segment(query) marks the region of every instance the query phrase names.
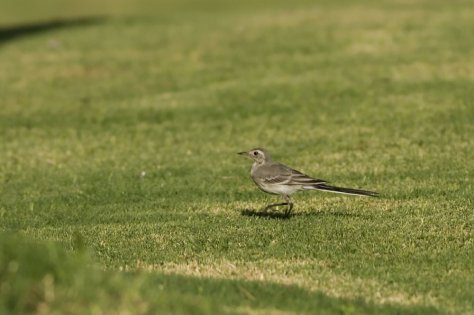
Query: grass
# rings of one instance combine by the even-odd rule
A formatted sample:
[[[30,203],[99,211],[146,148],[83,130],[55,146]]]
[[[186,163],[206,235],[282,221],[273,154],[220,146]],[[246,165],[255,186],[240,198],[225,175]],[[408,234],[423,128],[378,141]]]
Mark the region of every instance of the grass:
[[[82,249],[78,254],[72,255],[53,243],[41,244],[32,244],[4,234],[0,244],[2,250],[0,275],[3,280],[0,311],[5,314],[34,312],[42,314],[62,314],[67,313],[80,314],[100,312],[104,314],[217,314],[268,313],[305,312],[316,309],[321,309],[323,314],[357,313],[376,314],[383,312],[389,314],[397,314],[403,312],[415,314],[419,311],[428,314],[436,313],[434,309],[427,309],[422,307],[408,308],[367,303],[360,300],[354,301],[345,299],[331,298],[323,294],[302,289],[296,285],[280,285],[272,283],[268,284],[260,281],[237,281],[229,279],[203,279],[178,275],[106,272],[93,267],[94,263]],[[37,263],[31,265],[32,260]]]
[[[470,29],[474,28],[474,11],[468,1],[417,1],[389,1],[261,3],[254,8],[249,1],[210,11],[197,8],[182,13],[180,5],[168,6],[166,14],[159,12],[76,19],[72,12],[65,12],[62,23],[41,22],[42,16],[18,16],[16,21],[33,24],[9,24],[0,29],[0,229],[7,233],[1,238],[0,309],[5,313],[194,313],[284,314],[288,313],[367,314],[427,313],[473,314],[473,196],[474,46]],[[248,178],[249,163],[234,153],[257,146],[265,146],[278,159],[307,173],[340,185],[377,190],[384,195],[377,200],[319,193],[303,193],[295,196],[295,215],[288,220],[250,215],[276,198],[260,193]]]

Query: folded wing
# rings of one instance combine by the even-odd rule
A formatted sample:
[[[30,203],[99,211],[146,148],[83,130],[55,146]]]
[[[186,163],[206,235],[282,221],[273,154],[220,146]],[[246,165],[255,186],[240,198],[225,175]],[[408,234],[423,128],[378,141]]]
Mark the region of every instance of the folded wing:
[[[327,183],[327,181],[320,179],[316,179],[311,177],[291,168],[281,164],[274,164],[265,169],[265,173],[261,175],[263,183],[270,184],[295,185],[301,186],[323,184]]]

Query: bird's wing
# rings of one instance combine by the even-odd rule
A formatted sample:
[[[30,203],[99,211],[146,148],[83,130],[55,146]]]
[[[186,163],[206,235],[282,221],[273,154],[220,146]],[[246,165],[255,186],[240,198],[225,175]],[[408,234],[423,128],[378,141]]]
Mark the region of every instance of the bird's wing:
[[[266,184],[287,184],[291,178],[289,176],[283,175],[275,175],[273,176],[269,176],[262,178],[262,182]]]
[[[322,184],[327,183],[327,181],[320,179],[313,178],[296,170],[292,169],[291,170],[291,178],[289,182],[286,184],[291,185],[311,185]]]
[[[308,176],[283,164],[276,164],[276,163],[263,168],[261,174],[259,174],[262,182],[268,184],[275,184],[298,185],[313,185],[318,184],[327,183],[327,181],[319,179],[315,179]]]
[[[266,165],[260,168],[258,176],[262,183],[269,184],[287,184],[291,179],[291,169],[283,165],[279,164],[272,164],[270,165]]]

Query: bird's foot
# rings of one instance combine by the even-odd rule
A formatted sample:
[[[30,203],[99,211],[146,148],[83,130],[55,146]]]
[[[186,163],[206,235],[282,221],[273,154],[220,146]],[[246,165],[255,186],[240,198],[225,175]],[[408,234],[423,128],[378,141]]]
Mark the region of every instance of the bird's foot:
[[[262,211],[263,213],[267,213],[267,211],[276,207],[281,206],[287,206],[287,207],[284,212],[285,216],[290,216],[293,206],[293,204],[291,203],[286,202],[284,203],[279,203],[267,205]]]

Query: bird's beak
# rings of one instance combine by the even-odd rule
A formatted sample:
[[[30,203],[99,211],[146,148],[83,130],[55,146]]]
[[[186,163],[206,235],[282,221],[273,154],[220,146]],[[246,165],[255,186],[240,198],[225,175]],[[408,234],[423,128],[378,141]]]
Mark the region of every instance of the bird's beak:
[[[246,155],[249,153],[245,151],[241,152],[236,153],[239,155]]]

